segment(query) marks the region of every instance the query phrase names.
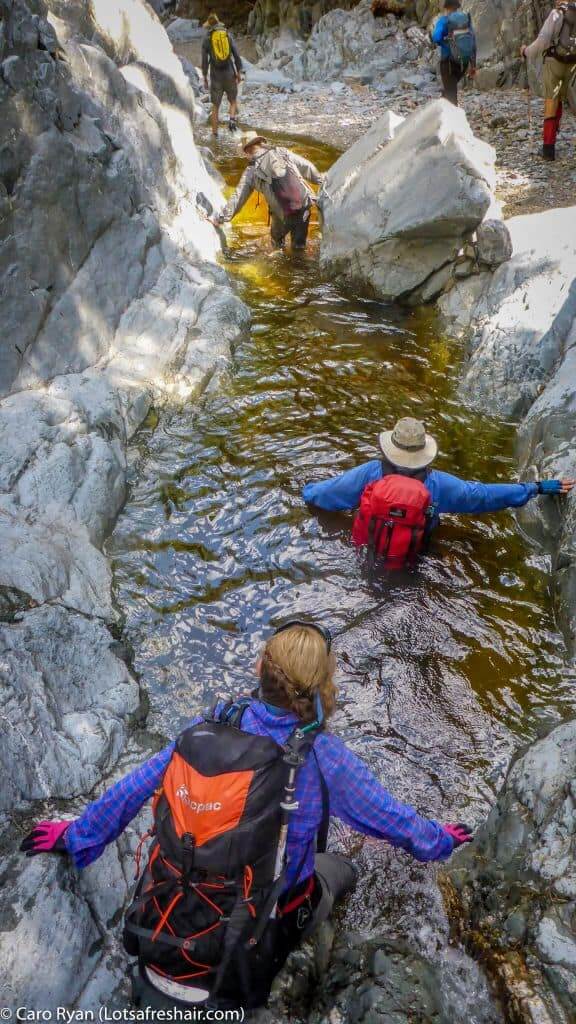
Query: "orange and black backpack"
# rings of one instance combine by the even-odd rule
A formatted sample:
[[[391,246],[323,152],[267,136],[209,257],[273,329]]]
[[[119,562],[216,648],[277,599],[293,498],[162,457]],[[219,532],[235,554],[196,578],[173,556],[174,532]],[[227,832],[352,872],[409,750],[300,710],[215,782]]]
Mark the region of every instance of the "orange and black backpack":
[[[149,859],[125,918],[124,941],[127,951],[155,973],[184,985],[202,986],[212,1000],[231,991],[240,994],[239,1003],[246,1008],[261,1004],[258,995],[264,974],[274,976],[275,929],[279,921],[278,901],[285,888],[286,839],[290,814],[296,809],[295,790],[297,775],[312,748],[319,727],[297,727],[282,748],[271,737],[242,732],[240,724],[250,698],[216,708],[180,735],[153,805],[154,823]],[[325,782],[321,779],[325,816],[316,846],[325,848],[328,821]],[[294,874],[299,877],[305,859]]]
[[[416,479],[393,473],[367,485],[362,494],[359,509],[353,525],[352,539],[355,546],[367,546],[370,560],[380,557],[385,568],[392,569],[413,568],[417,557],[426,547],[432,523],[433,509],[431,494],[425,484]]]

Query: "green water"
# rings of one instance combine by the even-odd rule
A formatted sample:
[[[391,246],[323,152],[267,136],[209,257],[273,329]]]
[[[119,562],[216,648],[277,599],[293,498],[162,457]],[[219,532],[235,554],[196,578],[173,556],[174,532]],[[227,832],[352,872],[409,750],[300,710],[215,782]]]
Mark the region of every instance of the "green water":
[[[157,426],[144,429],[137,438],[138,477],[109,547],[114,561],[116,596],[135,655],[135,664],[151,696],[151,725],[171,736],[196,711],[219,696],[250,689],[258,650],[274,624],[297,612],[315,616],[333,629],[339,662],[340,702],[333,726],[388,780],[393,791],[429,813],[482,812],[514,747],[574,711],[575,701],[563,645],[552,618],[545,561],[521,537],[509,512],[483,518],[445,517],[430,552],[414,576],[369,580],[350,542],[350,515],[312,515],[299,498],[302,485],[375,457],[377,432],[406,413],[423,418],[441,445],[437,467],[464,476],[500,482],[514,476],[513,427],[471,414],[456,396],[461,347],[443,335],[431,310],[409,313],[352,295],[320,277],[315,233],[305,255],[270,252],[265,204],[249,203],[233,230],[228,268],[253,313],[253,335],[239,346],[228,378],[196,404],[163,413]],[[334,150],[300,139],[293,145],[325,168],[334,160]],[[219,167],[232,185],[243,166],[223,143]]]

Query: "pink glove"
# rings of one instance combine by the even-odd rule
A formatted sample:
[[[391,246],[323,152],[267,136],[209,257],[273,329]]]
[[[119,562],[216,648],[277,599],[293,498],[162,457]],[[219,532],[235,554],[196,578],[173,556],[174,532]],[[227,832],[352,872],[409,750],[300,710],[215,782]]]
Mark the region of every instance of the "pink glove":
[[[32,857],[42,853],[52,852],[66,854],[67,852],[63,836],[71,821],[41,821],[34,828],[23,840],[20,846],[20,851],[25,853],[27,857]]]
[[[454,848],[457,848],[465,843],[472,842],[473,838],[472,830],[465,823],[459,823],[455,824],[445,824],[442,826],[445,832],[446,832],[450,835],[454,842]]]

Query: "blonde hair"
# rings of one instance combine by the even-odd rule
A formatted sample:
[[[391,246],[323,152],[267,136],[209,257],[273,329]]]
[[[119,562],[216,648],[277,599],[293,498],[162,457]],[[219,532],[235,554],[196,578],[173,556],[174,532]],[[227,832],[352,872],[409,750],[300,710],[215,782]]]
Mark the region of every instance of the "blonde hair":
[[[319,692],[325,718],[334,712],[336,701],[336,689],[333,679],[336,666],[334,655],[328,652],[325,640],[317,630],[306,626],[295,625],[274,635],[267,643],[262,656],[260,681],[263,698],[273,704],[291,709],[303,722],[312,722],[316,718],[315,699]]]

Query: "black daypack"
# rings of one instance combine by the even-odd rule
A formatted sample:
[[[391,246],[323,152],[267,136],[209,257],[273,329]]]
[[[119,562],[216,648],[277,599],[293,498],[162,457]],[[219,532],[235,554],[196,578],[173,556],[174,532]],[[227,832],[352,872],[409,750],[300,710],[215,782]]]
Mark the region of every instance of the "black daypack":
[[[290,813],[297,808],[293,795],[298,772],[312,749],[316,732],[303,727],[295,729],[283,748],[271,738],[240,731],[241,718],[250,701],[245,699],[208,714],[203,722],[188,729],[180,736],[153,805],[154,825],[148,862],[125,918],[124,938],[126,950],[158,976],[183,985],[201,987],[212,1001],[221,995],[229,1002],[232,992],[244,1008],[260,1005],[266,977],[274,975],[275,930],[278,926],[277,902],[285,887],[285,853]],[[324,848],[328,823],[326,794],[323,782],[324,819],[318,846]]]
[[[561,6],[558,9],[563,15],[562,23],[556,40],[547,52],[547,55],[551,55],[561,62],[569,64],[576,64],[576,3],[572,2]]]

